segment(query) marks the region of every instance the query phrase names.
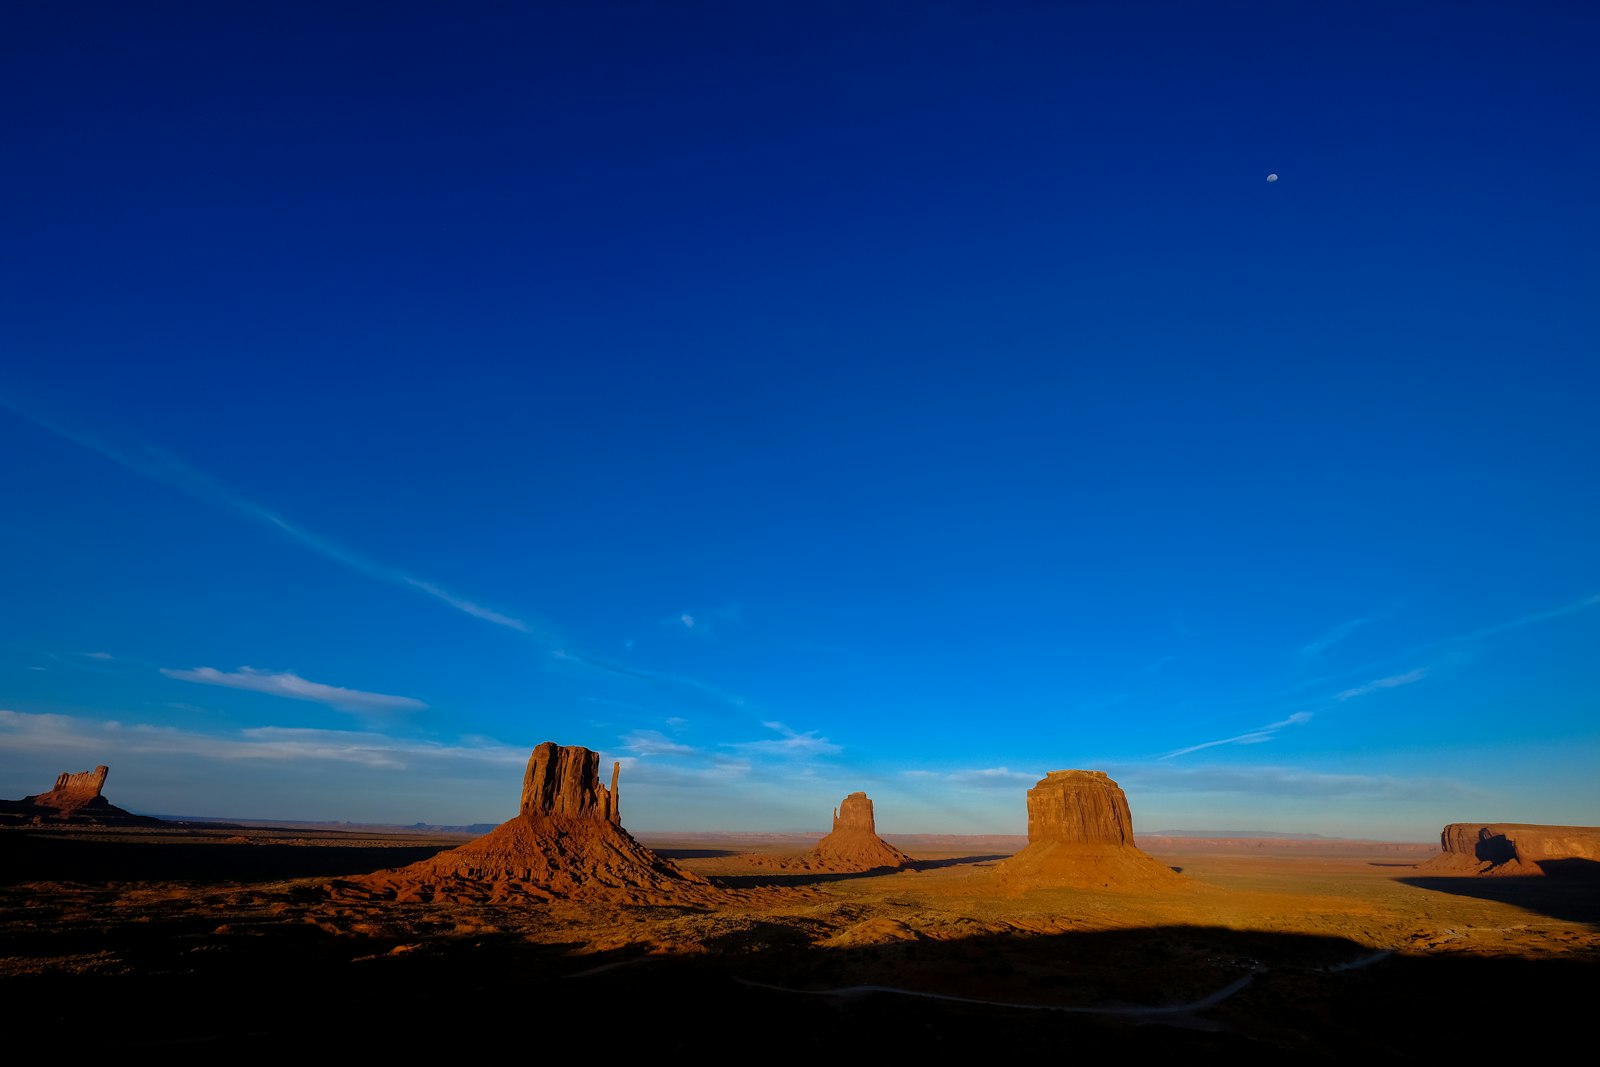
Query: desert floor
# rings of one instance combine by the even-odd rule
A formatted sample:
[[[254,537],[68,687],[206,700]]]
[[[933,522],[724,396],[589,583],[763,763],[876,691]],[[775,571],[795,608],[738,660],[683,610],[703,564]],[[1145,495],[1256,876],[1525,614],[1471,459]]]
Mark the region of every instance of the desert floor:
[[[1439,878],[1416,868],[1432,847],[1331,841],[1140,839],[1145,851],[1186,876],[1173,890],[1053,889],[1007,894],[991,870],[1019,839],[888,837],[918,860],[918,870],[867,876],[785,875],[751,865],[747,855],[803,851],[810,839],[638,834],[647,845],[724,888],[714,902],[574,900],[545,903],[430,904],[367,900],[341,890],[342,878],[414,862],[466,838],[255,827],[200,829],[0,831],[0,1011],[9,1048],[158,1052],[170,1061],[249,1049],[272,1053],[499,1055],[669,1053],[742,1062],[875,1058],[940,1050],[971,1054],[1172,1053],[1267,1061],[1394,1060],[1443,1055],[1561,1056],[1570,1035],[1588,1033],[1600,986],[1600,883],[1586,878]]]

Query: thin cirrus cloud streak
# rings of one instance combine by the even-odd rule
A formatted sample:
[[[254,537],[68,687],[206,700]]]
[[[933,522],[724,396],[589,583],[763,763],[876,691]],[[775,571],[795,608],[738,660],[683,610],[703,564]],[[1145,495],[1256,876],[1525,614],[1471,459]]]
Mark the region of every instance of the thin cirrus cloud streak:
[[[816,731],[799,732],[778,721],[768,721],[761,724],[783,736],[779,738],[742,742],[724,743],[726,747],[753,754],[795,758],[837,754],[842,751],[842,747],[823,737],[818,737]]]
[[[569,648],[557,648],[552,654],[561,661],[580,665],[589,669],[619,677],[637,680],[680,693],[709,698],[715,702],[749,712],[747,702],[740,697],[698,680],[665,674],[631,666]]]
[[[1038,781],[1042,776],[1036,773],[1013,771],[1006,767],[988,768],[942,772],[915,769],[902,772],[904,777],[921,780],[933,780],[965,787],[1015,789],[1018,785]]]
[[[1321,637],[1307,644],[1298,650],[1296,658],[1302,662],[1318,659],[1332,647],[1342,641],[1357,629],[1373,621],[1370,617],[1359,617],[1342,622]]]
[[[740,698],[700,682],[630,667],[571,649],[561,634],[534,628],[526,622],[457,595],[435,583],[379,563],[293,523],[264,506],[245,497],[171,453],[142,442],[117,446],[87,431],[39,413],[34,407],[21,405],[0,390],[0,406],[44,430],[95,453],[140,476],[178,490],[280,532],[310,550],[376,580],[417,591],[467,615],[532,637],[560,658],[600,672],[670,688],[687,689],[742,710],[746,703]],[[693,619],[685,614],[678,624],[690,626]]]
[[[1145,794],[1232,794],[1282,799],[1288,797],[1340,797],[1379,800],[1436,800],[1442,797],[1487,797],[1489,792],[1453,779],[1410,776],[1366,775],[1328,773],[1281,766],[1254,766],[1247,768],[1213,764],[1188,767],[1170,764],[1147,764],[1117,775],[1125,787],[1136,787]]]
[[[118,751],[215,760],[290,761],[315,760],[389,770],[416,769],[425,765],[445,769],[474,767],[486,764],[516,766],[527,759],[526,750],[487,741],[447,745],[368,732],[303,728],[265,727],[210,734],[151,724],[92,720],[72,716],[0,710],[0,737],[7,752],[66,752],[102,753],[113,744]]]
[[[426,709],[427,704],[415,698],[356,690],[309,681],[291,672],[268,672],[245,667],[236,672],[223,672],[210,667],[200,667],[188,670],[161,668],[162,675],[179,680],[259,692],[287,698],[321,703],[340,710],[360,712],[388,712]]]
[[[1255,744],[1272,740],[1283,728],[1303,724],[1314,718],[1310,711],[1301,711],[1292,714],[1285,719],[1258,728],[1240,735],[1205,742],[1179,749],[1165,754],[1159,758],[1165,760],[1183,756],[1194,752],[1226,745],[1241,744]]]
[[[419,591],[473,617],[523,633],[531,632],[527,623],[450,593],[436,584],[370,560],[288,520],[260,504],[245,497],[171,453],[143,442],[117,445],[83,429],[46,416],[0,393],[0,405],[44,430],[91,451],[136,474],[245,517],[280,532],[309,549],[377,580]]]
[[[1345,690],[1335,695],[1334,700],[1342,701],[1366,695],[1386,689],[1407,685],[1423,680],[1429,673],[1428,668],[1418,668],[1407,672],[1378,679],[1362,685]]]
[[[634,755],[643,757],[667,755],[672,756],[684,756],[696,754],[696,748],[674,741],[658,731],[650,730],[637,730],[623,737],[621,747]]]
[[[1592,594],[1557,607],[1529,613],[1504,622],[1420,644],[1398,653],[1347,668],[1301,680],[1252,697],[1231,699],[1227,702],[1234,706],[1268,707],[1280,701],[1299,700],[1303,694],[1360,676],[1393,667],[1403,661],[1432,656],[1530,626],[1578,614],[1600,606],[1600,594]],[[1349,699],[1345,694],[1364,695],[1374,683],[1368,683],[1331,695],[1334,700]],[[1392,677],[1406,677],[1413,672],[1405,672]]]

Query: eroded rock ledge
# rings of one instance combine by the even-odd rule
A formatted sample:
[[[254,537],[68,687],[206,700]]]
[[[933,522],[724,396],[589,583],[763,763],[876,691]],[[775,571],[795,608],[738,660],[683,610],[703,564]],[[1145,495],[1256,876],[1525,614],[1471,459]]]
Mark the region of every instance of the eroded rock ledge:
[[[1445,826],[1441,833],[1441,854],[1420,866],[1427,870],[1490,875],[1600,874],[1600,827],[1502,823],[1453,823]]]
[[[25,797],[19,801],[0,801],[0,820],[9,823],[29,823],[43,825],[62,823],[83,823],[97,825],[152,826],[161,825],[161,820],[146,816],[136,815],[110,803],[102,794],[109,771],[108,765],[100,765],[89,771],[61,773],[50,790]]]

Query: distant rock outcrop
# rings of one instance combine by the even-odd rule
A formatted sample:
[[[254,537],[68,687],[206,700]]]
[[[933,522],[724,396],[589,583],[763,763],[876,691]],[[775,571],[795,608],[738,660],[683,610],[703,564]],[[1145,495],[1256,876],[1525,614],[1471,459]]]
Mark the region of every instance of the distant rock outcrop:
[[[876,835],[873,804],[864,791],[849,794],[834,811],[832,829],[813,849],[798,857],[758,859],[757,864],[789,871],[806,871],[822,873],[856,873],[876,870],[905,868],[912,864],[912,858]]]
[[[1028,846],[996,867],[995,876],[1019,889],[1054,886],[1109,887],[1183,883],[1181,876],[1135,847],[1131,814],[1124,791],[1102,771],[1064,770],[1051,772],[1027,792]]]
[[[24,798],[28,802],[65,811],[83,807],[102,797],[103,787],[109,772],[109,766],[99,765],[94,770],[74,773],[64,772],[59,775],[54,786],[50,791]]]
[[[646,903],[687,890],[713,891],[703,878],[681,869],[636,841],[620,824],[617,788],[620,766],[614,763],[609,789],[598,781],[599,754],[585,748],[545,742],[534,748],[525,773],[519,814],[480,838],[410,866],[353,879],[349,885],[398,900],[476,902],[530,898],[544,900],[582,896],[603,896]]]
[[[1555,873],[1600,873],[1600,827],[1517,824],[1454,823],[1446,825],[1441,832],[1441,854],[1418,866],[1429,871],[1491,875],[1541,875]]]
[[[108,766],[100,765],[90,771],[61,773],[50,791],[25,797],[19,801],[0,801],[0,820],[11,823],[24,822],[37,824],[70,823],[84,823],[98,825],[160,825],[161,819],[136,815],[110,803],[101,795],[109,770]]]

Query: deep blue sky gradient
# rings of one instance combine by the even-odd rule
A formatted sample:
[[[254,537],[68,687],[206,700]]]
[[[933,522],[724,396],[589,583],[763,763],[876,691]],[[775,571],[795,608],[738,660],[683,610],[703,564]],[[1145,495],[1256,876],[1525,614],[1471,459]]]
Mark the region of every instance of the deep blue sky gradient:
[[[110,796],[140,811],[463,823],[507,816],[528,749],[547,738],[623,759],[624,820],[635,829],[821,828],[840,795],[867,789],[886,831],[1021,831],[1024,789],[1052,768],[1105,768],[1127,788],[1139,828],[1261,828],[1423,839],[1451,820],[1600,823],[1599,301],[1600,15],[1591,5],[602,3],[587,5],[18,5],[0,17],[5,247],[0,278],[0,796],[38,792],[60,771],[111,763]]]

